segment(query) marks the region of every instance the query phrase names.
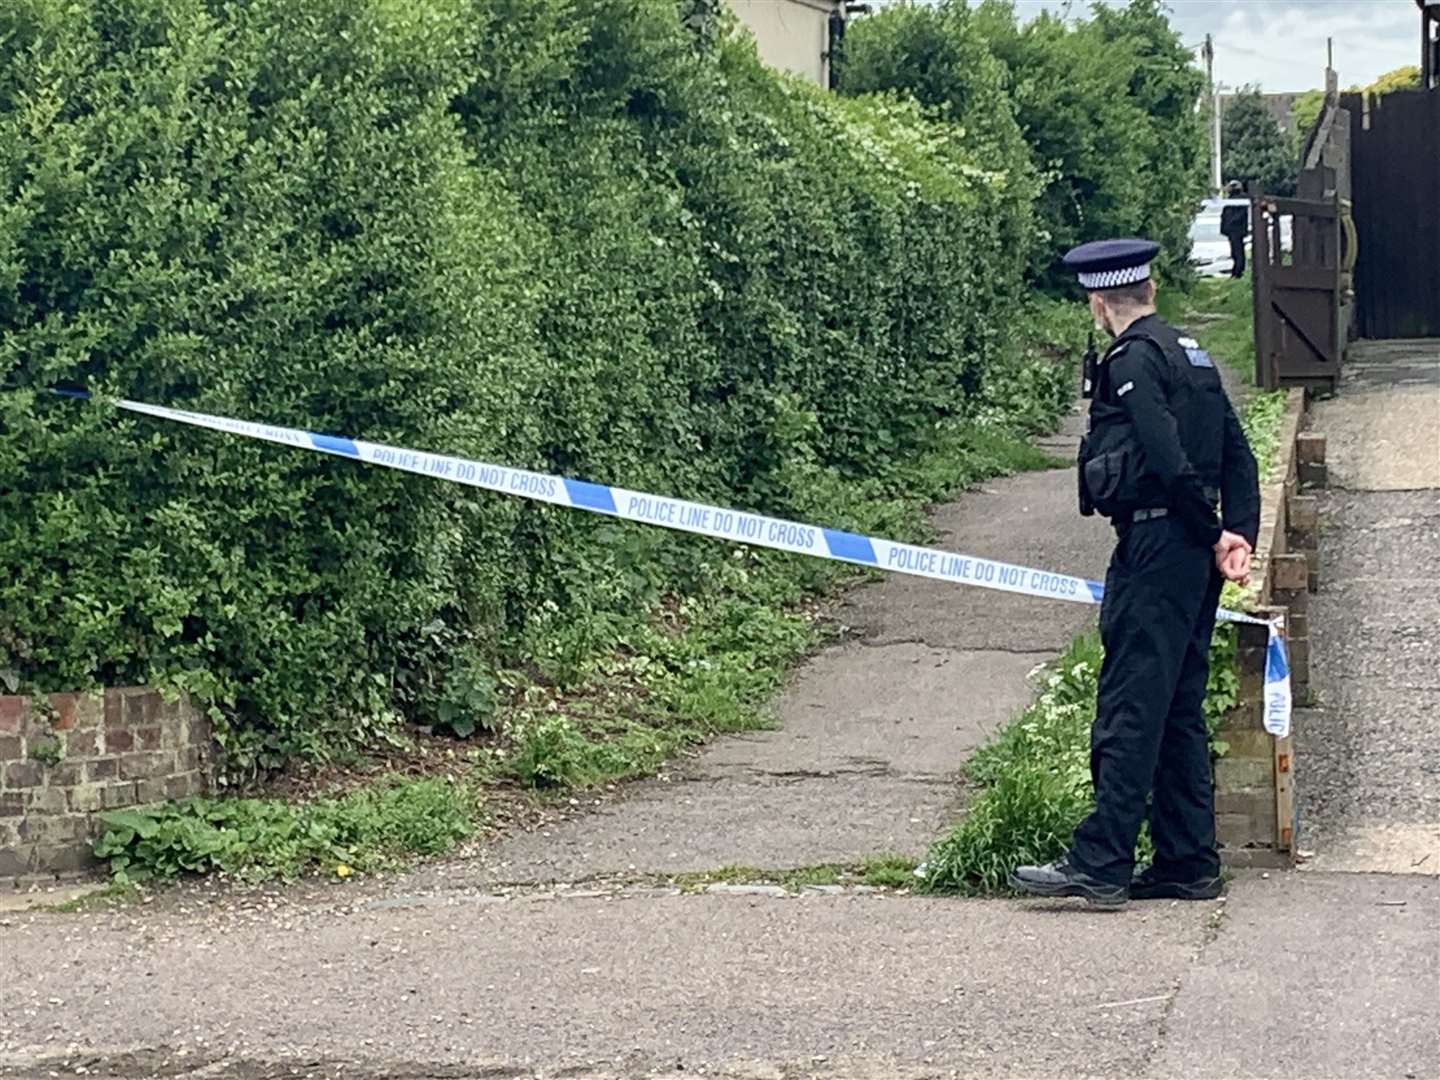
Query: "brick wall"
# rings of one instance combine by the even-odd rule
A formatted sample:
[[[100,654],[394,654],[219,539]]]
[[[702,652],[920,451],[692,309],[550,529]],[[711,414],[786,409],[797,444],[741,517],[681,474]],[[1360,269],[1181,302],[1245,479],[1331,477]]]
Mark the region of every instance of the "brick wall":
[[[0,696],[0,888],[83,873],[98,866],[90,847],[100,828],[98,812],[200,793],[208,788],[211,741],[209,722],[184,700],[167,702],[155,691],[145,688],[118,688],[87,694],[56,694],[40,697]]]
[[[1215,769],[1217,834],[1222,857],[1228,865],[1285,867],[1294,863],[1298,840],[1298,824],[1295,813],[1293,735],[1278,739],[1264,730],[1264,675],[1268,637],[1265,627],[1239,626],[1236,669],[1239,682],[1236,706],[1224,720],[1219,735],[1230,747]],[[1314,497],[1303,494],[1304,487],[1324,485],[1324,437],[1302,430],[1306,405],[1305,390],[1291,389],[1278,447],[1280,462],[1277,478],[1262,488],[1262,519],[1255,574],[1259,588],[1257,615],[1283,617],[1295,708],[1303,707],[1309,696],[1309,651],[1308,594],[1318,586],[1318,508]]]

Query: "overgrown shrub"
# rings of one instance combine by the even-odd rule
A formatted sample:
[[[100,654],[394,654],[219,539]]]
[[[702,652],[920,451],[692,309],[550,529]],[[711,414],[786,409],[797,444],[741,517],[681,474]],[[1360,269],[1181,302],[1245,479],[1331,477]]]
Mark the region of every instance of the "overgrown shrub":
[[[515,653],[575,659],[611,648],[628,619],[697,579],[713,545],[330,459],[175,427],[47,396],[54,384],[459,454],[846,524],[855,483],[896,484],[907,461],[984,407],[1002,412],[1008,386],[1050,384],[1015,342],[1036,185],[1022,153],[996,153],[1014,127],[972,132],[926,120],[911,103],[834,99],[769,72],[715,20],[687,26],[671,0],[253,0],[14,0],[0,8],[0,457],[0,669],[29,690],[149,681],[183,688],[214,707],[231,776],[373,737],[399,714],[461,730],[490,722],[494,667]]]
[[[848,35],[842,87],[851,93],[885,90],[909,93],[925,105],[942,108],[967,128],[983,124],[982,132],[1005,156],[1013,152],[1016,125],[1045,189],[1038,205],[1041,245],[1036,252],[1036,268],[1053,285],[1073,287],[1073,277],[1052,269],[1059,255],[1077,242],[1142,233],[1163,244],[1163,263],[1172,278],[1184,275],[1188,257],[1187,234],[1196,201],[1204,192],[1205,142],[1203,121],[1194,108],[1204,84],[1157,0],[1134,0],[1119,10],[1097,6],[1091,19],[1074,21],[1043,13],[1021,25],[1012,0],[988,0],[972,8],[967,0],[945,0],[934,7],[892,7],[859,22]]]
[[[108,861],[118,880],[133,882],[215,872],[229,873],[250,881],[295,877],[308,872],[334,872],[344,877],[353,870],[374,869],[408,857],[443,854],[471,834],[477,814],[474,793],[468,787],[441,779],[391,778],[340,797],[299,804],[271,799],[197,799],[108,812],[99,816],[106,830],[96,842],[95,853]]]

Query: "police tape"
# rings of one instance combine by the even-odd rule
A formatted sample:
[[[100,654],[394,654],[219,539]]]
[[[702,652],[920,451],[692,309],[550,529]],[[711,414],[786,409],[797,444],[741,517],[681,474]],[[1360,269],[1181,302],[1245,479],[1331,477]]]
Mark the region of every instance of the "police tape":
[[[720,539],[952,583],[1048,599],[1099,605],[1103,598],[1104,584],[1077,577],[983,558],[638,491],[456,457],[144,403],[117,398],[109,403],[125,411],[252,439],[303,449],[541,502]],[[1289,734],[1292,702],[1288,663],[1279,623],[1223,609],[1216,614],[1223,621],[1268,626],[1264,721],[1266,730],[1279,738]],[[56,390],[65,397],[89,398],[81,391]]]

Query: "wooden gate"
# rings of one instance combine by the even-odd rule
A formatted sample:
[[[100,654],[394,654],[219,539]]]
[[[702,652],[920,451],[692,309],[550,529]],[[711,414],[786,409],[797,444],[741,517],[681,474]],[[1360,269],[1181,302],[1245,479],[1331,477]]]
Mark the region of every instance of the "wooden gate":
[[[1257,384],[1269,390],[1288,385],[1313,386],[1333,390],[1338,380],[1346,341],[1341,318],[1343,257],[1343,204],[1338,195],[1328,200],[1272,199],[1257,190],[1252,193],[1253,277]],[[1285,251],[1283,220],[1290,220],[1291,251]]]
[[[1356,268],[1357,328],[1360,336],[1371,339],[1440,337],[1440,90],[1416,91],[1374,96],[1347,93],[1341,102],[1350,114],[1354,215],[1359,243],[1359,260]]]

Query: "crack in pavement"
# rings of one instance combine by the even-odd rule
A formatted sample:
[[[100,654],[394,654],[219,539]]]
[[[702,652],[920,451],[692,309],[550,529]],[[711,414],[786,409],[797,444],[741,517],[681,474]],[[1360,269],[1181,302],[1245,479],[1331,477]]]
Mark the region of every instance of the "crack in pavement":
[[[18,1071],[0,1056],[0,1074],[21,1077],[47,1077],[65,1074],[105,1078],[157,1078],[161,1080],[200,1080],[214,1076],[239,1080],[310,1080],[328,1076],[374,1080],[512,1080],[539,1075],[531,1070],[509,1065],[475,1065],[451,1066],[418,1062],[387,1062],[383,1067],[352,1060],[305,1056],[292,1060],[232,1056],[212,1052],[201,1055],[159,1046],[56,1054],[19,1063],[28,1071]],[[548,1074],[558,1079],[586,1075],[569,1069]]]
[[[64,1074],[130,1080],[142,1077],[158,1080],[207,1080],[220,1077],[232,1080],[451,1080],[643,1080],[686,1074],[688,1066],[682,1057],[640,1052],[631,1055],[554,1068],[521,1067],[507,1064],[479,1064],[449,1065],[438,1062],[390,1061],[380,1065],[354,1058],[299,1054],[289,1059],[246,1055],[188,1054],[157,1046],[137,1049],[47,1055],[22,1063],[26,1071],[15,1072],[5,1058],[0,1056],[0,1075],[30,1078],[51,1077]],[[689,1067],[697,1073],[718,1080],[815,1080],[819,1077],[843,1077],[847,1080],[932,1080],[944,1074],[931,1067],[918,1067],[889,1060],[813,1055],[803,1060],[736,1060],[717,1064],[703,1063]]]
[[[946,654],[951,657],[970,658],[996,654],[1022,656],[1031,655],[1053,657],[1063,651],[1064,646],[1047,646],[1036,648],[1026,648],[997,645],[987,645],[983,648],[961,647],[934,641],[922,636],[884,638],[876,636],[857,636],[849,640],[868,649],[877,649],[908,646],[918,646]]]
[[[952,772],[920,773],[900,770],[890,766],[878,763],[870,766],[839,767],[824,769],[769,769],[751,766],[734,766],[735,771],[748,775],[798,783],[810,780],[824,780],[847,776],[895,779],[903,783],[938,784],[955,784],[955,779]],[[721,781],[733,778],[718,774],[714,779]]]
[[[701,786],[743,783],[746,776],[755,778],[755,786],[780,786],[830,780],[842,777],[891,779],[907,784],[958,786],[960,782],[953,770],[930,772],[917,772],[900,770],[890,766],[820,768],[816,769],[772,769],[746,764],[717,764],[709,767],[711,771],[682,774],[671,774],[667,783],[673,786]],[[774,785],[763,784],[765,780],[780,781]]]
[[[1170,1023],[1187,976],[1199,963],[1211,945],[1216,942],[1226,924],[1225,920],[1227,895],[1223,894],[1214,901],[1215,907],[1200,933],[1200,939],[1186,966],[1174,977],[1171,989],[1167,994],[1156,1029],[1156,1034],[1144,1058],[1144,1075],[1150,1075],[1157,1058],[1165,1051],[1170,1034]]]
[[[594,900],[655,900],[688,897],[725,896],[785,900],[807,897],[831,898],[869,896],[898,898],[911,896],[909,889],[868,884],[858,879],[862,872],[859,868],[841,868],[839,874],[848,880],[831,882],[799,882],[788,879],[812,869],[803,867],[790,870],[757,871],[754,876],[735,881],[719,875],[712,880],[705,871],[611,879],[602,875],[568,881],[519,880],[494,883],[490,892],[468,893],[457,889],[379,898],[356,906],[355,913],[418,908],[476,906]]]
[[[1426,494],[1440,489],[1436,484],[1424,484],[1413,487],[1387,487],[1383,488],[1367,487],[1356,487],[1348,486],[1331,478],[1326,485],[1326,491],[1355,495],[1391,495]]]

